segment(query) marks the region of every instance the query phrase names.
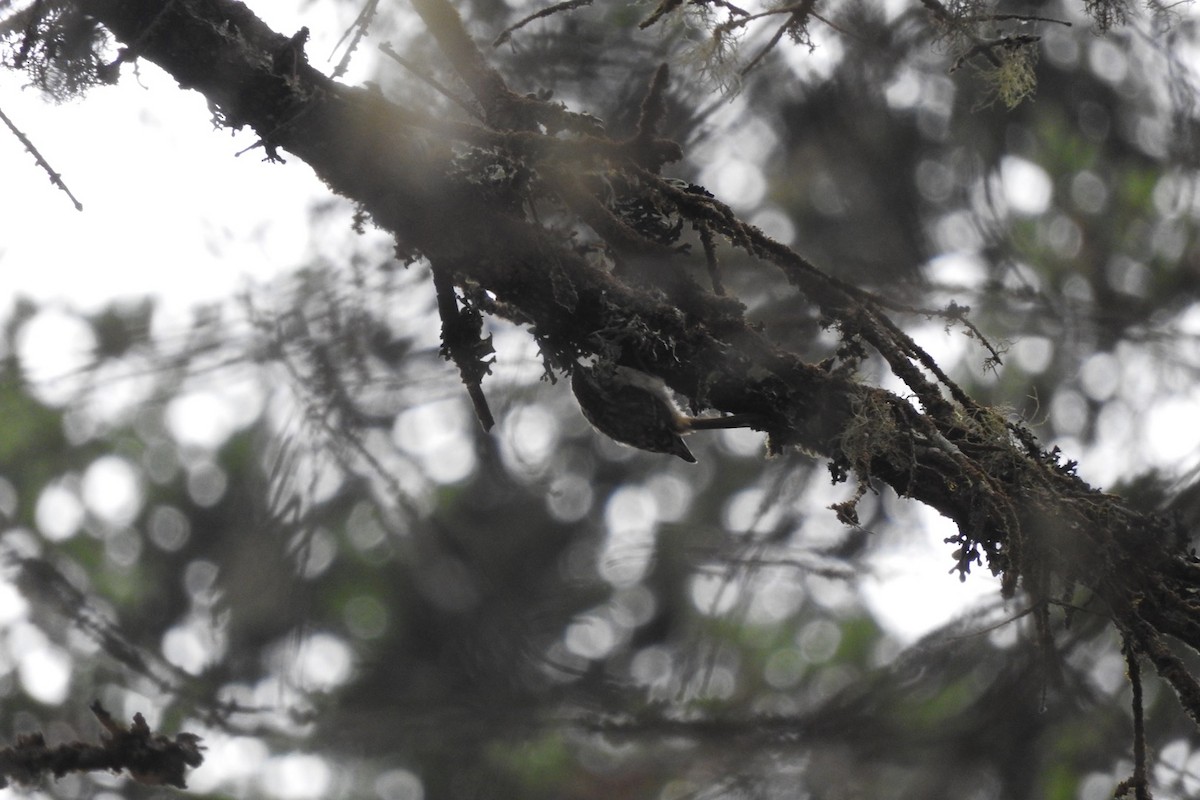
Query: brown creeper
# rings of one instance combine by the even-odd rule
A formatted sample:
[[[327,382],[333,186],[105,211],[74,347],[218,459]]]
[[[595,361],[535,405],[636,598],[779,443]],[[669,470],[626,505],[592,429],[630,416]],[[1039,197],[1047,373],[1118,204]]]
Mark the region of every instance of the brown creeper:
[[[683,414],[671,399],[663,382],[654,376],[623,366],[607,369],[576,365],[572,374],[572,388],[586,419],[599,431],[614,440],[646,451],[673,454],[690,463],[697,461],[681,437],[695,430],[749,427],[760,423],[756,414],[737,414],[721,417],[696,418]]]

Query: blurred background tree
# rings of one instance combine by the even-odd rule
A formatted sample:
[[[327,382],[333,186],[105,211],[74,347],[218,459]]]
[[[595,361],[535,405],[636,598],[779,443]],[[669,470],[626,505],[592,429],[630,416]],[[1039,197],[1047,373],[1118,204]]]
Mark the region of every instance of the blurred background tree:
[[[311,210],[323,253],[225,303],[203,307],[183,329],[160,324],[154,299],[120,301],[99,314],[18,303],[7,314],[0,388],[0,503],[11,584],[5,584],[0,679],[9,736],[41,730],[53,741],[96,738],[87,704],[98,697],[121,718],[140,710],[156,729],[197,731],[210,749],[189,783],[200,796],[439,798],[1107,797],[1131,771],[1129,692],[1119,638],[1102,617],[1063,598],[1051,654],[1017,599],[943,610],[954,621],[915,642],[870,594],[895,552],[951,528],[879,486],[858,502],[858,526],[843,526],[829,508],[854,492],[830,481],[825,462],[793,449],[765,460],[762,434],[741,430],[691,436],[697,466],[616,445],[586,425],[566,385],[545,380],[543,357],[522,327],[487,318],[496,364],[484,385],[497,427],[481,431],[456,369],[439,358],[438,302],[425,261],[399,262],[390,238],[365,231],[348,203],[329,201]],[[898,319],[977,400],[1020,416],[1091,479],[1151,511],[1171,503],[1188,525],[1200,512],[1183,488],[1196,451],[1197,213],[1190,10],[1031,3],[1002,11],[1027,17],[1010,23],[984,8],[951,10],[991,31],[953,27],[934,7],[833,2],[799,29],[772,15],[713,39],[727,3],[668,8],[639,5],[579,6],[501,35],[538,6],[477,1],[457,4],[474,36],[502,41],[486,52],[513,87],[603,120],[611,137],[636,135],[644,93],[659,62],[676,66],[659,129],[688,154],[669,174],[714,193],[753,223],[842,279],[919,308],[969,304],[972,322],[1003,349],[1002,362],[939,319],[916,313]],[[107,78],[103,29],[65,3],[4,4],[9,63],[59,100]],[[831,355],[838,340],[777,273],[723,250],[721,280],[772,338],[815,361]],[[447,102],[414,75],[446,77],[434,45],[406,6],[370,2],[353,14],[408,65],[358,45],[380,93],[413,104]],[[1197,732],[1167,690],[1144,686],[1156,795],[1195,796],[1200,775]],[[109,775],[70,775],[37,788],[48,797],[147,797],[163,791]],[[69,326],[87,354],[69,374],[47,375],[35,356],[48,331]],[[1032,35],[1013,62],[992,63],[981,42]],[[1032,71],[1037,93],[1020,103],[1001,68]],[[954,565],[949,549],[928,568],[931,585]],[[881,361],[859,367],[894,389]],[[778,29],[789,38],[758,59]]]

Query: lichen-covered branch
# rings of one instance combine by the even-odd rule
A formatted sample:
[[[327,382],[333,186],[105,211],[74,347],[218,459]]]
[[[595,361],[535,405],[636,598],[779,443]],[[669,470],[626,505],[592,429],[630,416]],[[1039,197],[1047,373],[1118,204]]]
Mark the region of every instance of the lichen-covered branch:
[[[40,732],[18,736],[15,745],[0,748],[0,789],[12,783],[23,786],[33,786],[46,777],[59,778],[67,774],[97,771],[127,772],[141,784],[155,786],[165,785],[185,789],[187,769],[200,766],[204,760],[199,736],[184,732],[172,738],[153,733],[140,713],[134,715],[133,723],[127,728],[120,725],[97,701],[89,707],[106,732],[99,745],[77,742],[48,746]]]

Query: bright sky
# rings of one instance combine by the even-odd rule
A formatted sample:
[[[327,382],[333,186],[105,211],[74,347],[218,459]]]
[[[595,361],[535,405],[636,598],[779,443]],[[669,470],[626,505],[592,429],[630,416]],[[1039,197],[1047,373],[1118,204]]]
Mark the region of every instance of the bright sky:
[[[209,123],[211,115],[200,93],[179,90],[176,82],[152,65],[140,64],[138,76],[125,66],[118,86],[92,89],[83,99],[56,106],[48,105],[35,89],[22,90],[20,74],[0,71],[0,108],[30,138],[85,208],[77,213],[65,194],[56,189],[8,130],[0,130],[0,168],[5,189],[0,198],[4,234],[0,241],[3,269],[17,278],[0,287],[0,309],[18,292],[39,300],[64,299],[77,306],[96,309],[115,297],[155,294],[169,303],[188,304],[227,297],[247,279],[262,279],[301,262],[309,249],[307,210],[312,201],[329,195],[302,162],[291,158],[286,165],[264,164],[261,148],[233,157],[256,141],[252,133],[215,131]],[[314,3],[300,15],[296,3],[274,2],[267,4],[267,22],[288,33],[305,23],[314,30],[309,52],[318,65],[330,51],[355,11],[344,3]]]
[[[232,155],[253,141],[246,134],[235,137],[211,130],[205,105],[197,94],[183,92],[153,67],[144,67],[141,86],[133,80],[95,91],[84,100],[59,106],[46,105],[34,90],[19,91],[14,74],[0,72],[0,107],[33,142],[85,207],[78,213],[7,131],[0,131],[0,168],[6,190],[0,194],[0,268],[7,279],[0,284],[0,313],[6,313],[16,297],[29,297],[41,303],[63,302],[84,310],[95,310],[118,298],[159,297],[164,313],[183,323],[192,304],[229,298],[249,280],[262,280],[302,261],[308,249],[307,206],[322,188],[302,163],[276,167],[263,164],[255,151],[236,159]],[[49,351],[38,363],[53,364],[57,357]]]

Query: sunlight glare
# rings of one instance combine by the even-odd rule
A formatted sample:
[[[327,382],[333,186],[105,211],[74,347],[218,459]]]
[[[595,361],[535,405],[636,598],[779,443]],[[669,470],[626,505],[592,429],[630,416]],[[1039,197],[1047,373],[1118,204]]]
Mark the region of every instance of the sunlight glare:
[[[39,494],[35,509],[35,523],[39,532],[49,541],[61,541],[76,535],[85,517],[84,507],[76,492],[62,481],[56,481],[46,486]]]
[[[1045,212],[1049,206],[1053,193],[1053,186],[1049,176],[1042,167],[1028,160],[1015,156],[1006,156],[1001,160],[999,174],[1003,195],[1013,213],[1022,216],[1036,216]]]
[[[231,785],[236,795],[246,795],[245,783],[260,774],[269,754],[269,749],[261,740],[247,736],[231,736],[220,730],[204,730],[200,734],[207,749],[203,768],[190,772],[187,779],[189,792],[196,795],[209,795],[220,785]]]
[[[299,645],[293,661],[289,666],[291,677],[298,685],[307,690],[326,691],[334,689],[347,681],[351,675],[353,666],[352,652],[349,646],[339,638],[326,633],[318,633],[309,637]]]
[[[1080,385],[1086,395],[1092,400],[1098,402],[1104,402],[1111,398],[1117,391],[1120,379],[1120,363],[1111,353],[1099,352],[1088,357],[1084,362],[1079,373]]]
[[[95,460],[84,473],[81,484],[81,491],[84,504],[92,513],[114,527],[122,527],[131,524],[140,512],[143,502],[143,492],[137,471],[123,458],[116,456],[104,456]]]
[[[986,265],[981,258],[967,253],[957,252],[942,254],[926,262],[921,269],[929,283],[955,289],[960,288],[973,288],[982,287],[988,279],[988,273]]]
[[[161,649],[164,657],[167,661],[192,675],[198,675],[207,667],[218,662],[224,653],[226,641],[224,637],[202,618],[194,618],[183,624],[172,627],[164,634]]]
[[[1147,453],[1154,462],[1162,466],[1173,466],[1200,450],[1200,428],[1195,422],[1200,416],[1200,404],[1195,397],[1171,396],[1154,403],[1144,413],[1144,430]]]
[[[51,644],[46,645],[31,650],[18,657],[18,668],[21,685],[28,695],[39,702],[48,705],[58,705],[66,699],[71,677],[71,659],[65,651]]]
[[[925,634],[968,611],[983,601],[999,595],[999,581],[983,566],[976,566],[965,581],[961,581],[956,573],[952,573],[951,547],[942,540],[957,533],[954,523],[927,507],[913,504],[911,510],[918,525],[914,527],[914,536],[892,546],[883,545],[870,559],[870,572],[862,583],[863,595],[874,617],[889,633],[906,643],[912,643]]]
[[[227,440],[234,430],[234,415],[228,402],[212,391],[195,391],[173,398],[168,404],[165,414],[165,421],[168,429],[179,445],[207,450],[216,450]]]
[[[695,485],[674,472],[660,472],[647,477],[644,488],[652,494],[655,504],[655,514],[657,519],[665,523],[672,523],[681,521],[690,509],[696,490]]]
[[[623,486],[611,494],[605,507],[605,522],[611,536],[615,539],[631,532],[635,534],[655,526],[657,521],[657,500],[653,493],[641,486]]]
[[[618,643],[613,626],[610,621],[597,614],[588,614],[570,624],[564,635],[564,642],[569,651],[586,659],[597,660],[606,657]]]
[[[550,463],[560,441],[560,427],[556,416],[542,405],[521,405],[505,415],[498,425],[502,456],[507,466],[518,475],[534,476],[543,474]]]
[[[16,338],[16,351],[21,361],[21,367],[36,396],[45,403],[56,406],[65,404],[83,389],[87,376],[79,372],[91,363],[96,340],[92,328],[77,316],[60,309],[50,307],[42,310],[21,326]]]
[[[700,176],[700,183],[727,201],[733,208],[745,210],[755,208],[762,202],[767,190],[767,183],[765,175],[756,163],[740,157],[729,156],[707,166]]]
[[[784,567],[778,568],[765,568],[758,571],[756,581],[746,619],[753,624],[764,625],[778,625],[796,613],[803,604],[806,594],[804,582],[797,579],[797,571]]]
[[[0,580],[0,628],[5,628],[25,618],[29,611],[29,604],[15,586],[9,582]]]
[[[442,484],[452,484],[466,479],[474,470],[477,462],[473,443],[467,432],[468,413],[462,400],[456,396],[444,400],[426,403],[406,410],[398,416],[393,427],[392,439],[400,448],[418,461],[425,477]]]
[[[741,491],[731,496],[723,511],[722,526],[731,533],[767,533],[781,521],[783,508],[777,503],[767,502],[768,494],[766,489],[759,487],[753,487]]]
[[[641,580],[652,561],[655,536],[657,528],[657,503],[653,494],[642,486],[623,486],[612,494],[606,503],[604,515],[608,535],[599,558],[599,572],[604,579],[615,586],[629,586]]]
[[[721,571],[711,571],[695,574],[690,581],[690,596],[693,604],[702,614],[718,617],[730,612],[735,606],[741,595],[742,589],[740,584]]]
[[[1054,352],[1054,344],[1049,338],[1041,336],[1024,336],[1012,344],[1010,354],[1017,366],[1029,375],[1038,375],[1045,371],[1050,365]]]
[[[325,796],[332,781],[332,772],[326,760],[315,755],[299,753],[294,753],[276,757],[268,760],[262,769],[262,784],[265,791],[283,800],[314,800]]]

